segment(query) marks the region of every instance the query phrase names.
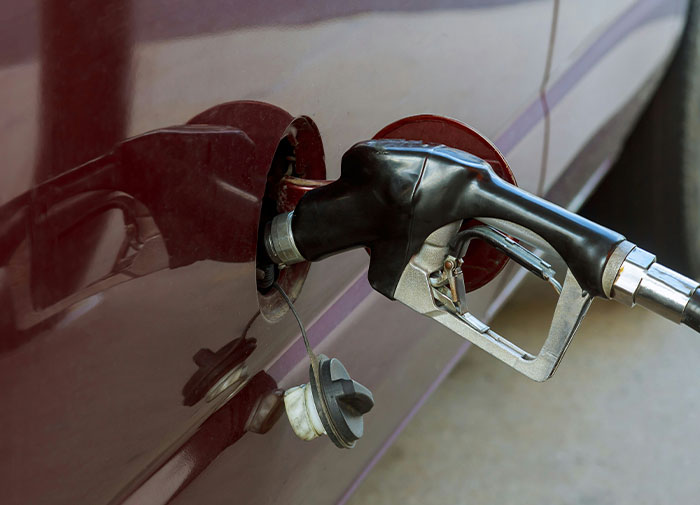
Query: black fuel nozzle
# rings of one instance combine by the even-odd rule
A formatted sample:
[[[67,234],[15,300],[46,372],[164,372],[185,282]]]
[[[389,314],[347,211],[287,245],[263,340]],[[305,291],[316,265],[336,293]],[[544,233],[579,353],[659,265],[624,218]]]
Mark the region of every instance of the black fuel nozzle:
[[[343,155],[340,178],[331,184],[311,191],[302,198],[293,213],[279,217],[272,223],[266,244],[271,257],[279,263],[307,260],[314,261],[351,248],[366,247],[371,251],[369,280],[374,289],[392,299],[403,271],[412,256],[417,253],[429,235],[446,224],[472,218],[496,218],[516,223],[539,235],[561,255],[582,287],[592,295],[605,296],[602,280],[605,263],[617,245],[625,240],[623,236],[527,192],[499,178],[487,162],[462,151],[444,146],[404,140],[372,140],[356,144]]]
[[[656,257],[626,240],[624,236],[525,191],[499,178],[487,162],[468,153],[441,145],[401,140],[372,140],[356,144],[343,155],[340,179],[306,193],[292,213],[275,216],[265,235],[265,249],[274,263],[289,264],[306,260],[315,261],[351,248],[366,247],[371,253],[368,277],[373,288],[391,299],[395,299],[446,326],[534,380],[547,380],[554,372],[594,297],[611,298],[630,306],[637,304],[700,332],[700,284],[656,263]],[[467,241],[477,237],[485,240],[555,287],[560,295],[547,339],[538,355],[528,354],[467,312],[461,258]],[[461,221],[471,219],[508,226],[543,242],[561,256],[568,269],[563,285],[556,281],[551,266],[497,230],[485,227],[459,233]]]

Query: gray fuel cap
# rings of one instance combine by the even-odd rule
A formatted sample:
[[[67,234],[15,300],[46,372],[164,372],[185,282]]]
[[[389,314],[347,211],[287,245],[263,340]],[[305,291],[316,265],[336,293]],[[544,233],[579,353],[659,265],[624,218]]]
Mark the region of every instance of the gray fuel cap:
[[[370,411],[374,405],[373,395],[370,390],[351,378],[342,363],[336,358],[330,359],[323,355],[319,355],[319,368],[320,384],[316,384],[312,368],[310,367],[310,381],[314,400],[319,416],[329,438],[340,448],[353,448],[356,440],[363,436],[363,415]]]

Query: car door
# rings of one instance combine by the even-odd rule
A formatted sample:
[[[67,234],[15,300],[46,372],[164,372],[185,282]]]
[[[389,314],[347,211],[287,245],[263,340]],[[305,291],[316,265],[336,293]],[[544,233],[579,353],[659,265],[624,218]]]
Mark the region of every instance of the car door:
[[[550,74],[547,81],[545,99],[551,123],[545,167],[538,191],[561,203],[578,208],[591,193],[611,165],[624,140],[661,77],[685,19],[686,1],[628,0],[579,2],[575,0],[557,0],[557,21]]]
[[[366,433],[355,449],[341,452],[325,439],[306,444],[296,439],[280,410],[280,391],[308,380],[308,362],[293,317],[264,311],[283,302],[274,294],[260,294],[256,287],[255,238],[265,183],[279,141],[301,127],[324,143],[311,157],[325,166],[308,176],[337,178],[343,151],[401,117],[423,113],[443,114],[468,123],[495,141],[507,157],[521,186],[535,189],[540,172],[544,130],[541,94],[554,5],[552,0],[371,3],[323,2],[284,6],[244,2],[128,2],[83,0],[69,4],[47,2],[17,7],[14,2],[3,2],[0,86],[3,119],[0,143],[7,159],[0,181],[2,227],[0,286],[3,302],[0,372],[3,385],[3,472],[6,503],[125,503],[324,502],[342,500],[468,346],[456,336],[372,291],[366,280],[367,256],[361,249],[312,265],[304,284],[294,284],[296,305],[317,351],[341,358],[355,378],[373,390],[377,404],[366,420]],[[141,252],[148,241],[149,263],[114,263],[114,257],[133,246]],[[476,297],[477,313],[487,313],[502,285],[493,282]],[[206,232],[229,237],[225,256]],[[200,176],[201,192],[189,183],[189,167]],[[75,194],[75,176],[91,190]],[[101,277],[118,266],[121,277]],[[198,222],[192,218],[216,203]]]

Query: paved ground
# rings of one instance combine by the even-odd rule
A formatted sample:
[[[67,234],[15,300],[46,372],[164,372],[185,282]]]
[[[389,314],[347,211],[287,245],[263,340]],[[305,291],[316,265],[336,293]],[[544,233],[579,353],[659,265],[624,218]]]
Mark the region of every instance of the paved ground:
[[[700,337],[639,308],[628,309],[615,302],[595,301],[555,377],[541,385],[530,381],[473,347],[396,441],[350,501],[350,505],[426,504],[635,504],[700,504]],[[543,283],[525,285],[492,324],[504,336],[522,335],[519,344],[533,352],[548,326],[554,301]]]

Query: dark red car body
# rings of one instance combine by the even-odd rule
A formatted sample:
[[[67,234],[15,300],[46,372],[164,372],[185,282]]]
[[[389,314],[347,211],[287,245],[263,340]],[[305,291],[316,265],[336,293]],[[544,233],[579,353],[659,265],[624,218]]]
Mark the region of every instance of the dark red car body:
[[[344,500],[416,409],[469,347],[464,341],[372,291],[366,280],[367,254],[361,250],[285,272],[283,283],[296,300],[316,351],[339,357],[358,380],[372,389],[377,404],[366,419],[365,435],[354,450],[340,451],[325,440],[298,441],[284,417],[280,391],[307,381],[308,364],[297,326],[276,294],[257,291],[255,266],[260,214],[269,211],[265,188],[286,169],[284,154],[294,156],[294,176],[317,180],[337,178],[342,151],[405,116],[423,113],[446,114],[480,129],[506,155],[520,185],[571,208],[580,206],[613,161],[624,138],[664,70],[683,26],[687,2],[652,0],[581,3],[574,0],[309,3],[78,0],[71,2],[4,3],[0,8],[0,145],[5,158],[0,180],[0,357],[3,503],[324,503]],[[511,267],[475,295],[476,313],[490,319],[521,278]],[[306,189],[292,186],[273,211],[289,210]]]

